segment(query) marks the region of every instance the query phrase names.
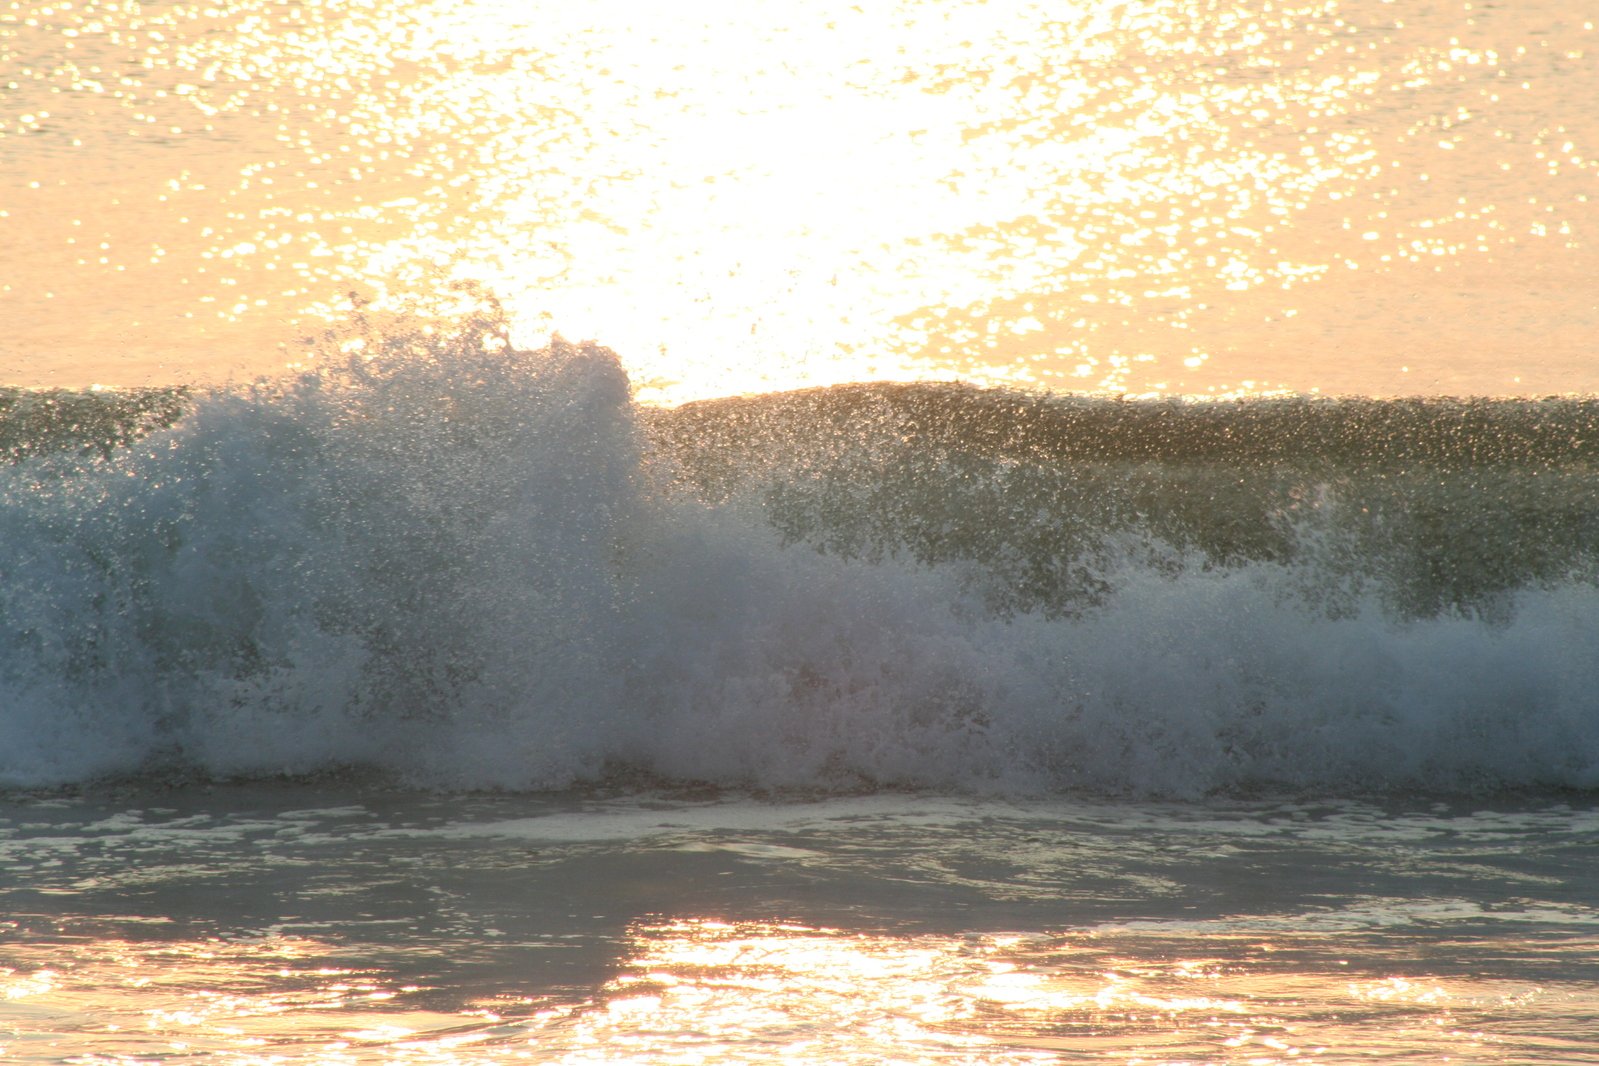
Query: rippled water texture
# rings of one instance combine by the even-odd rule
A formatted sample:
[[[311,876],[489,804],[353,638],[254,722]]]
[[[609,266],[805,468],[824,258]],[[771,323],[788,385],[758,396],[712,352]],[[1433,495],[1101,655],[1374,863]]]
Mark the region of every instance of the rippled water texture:
[[[10,1061],[128,1063],[195,1057],[210,1062],[527,1062],[900,1063],[1412,1061],[1590,1063],[1599,1007],[1592,810],[1552,804],[1382,809],[1361,804],[1220,804],[1204,809],[1136,805],[1026,804],[905,796],[774,804],[734,798],[429,798],[302,788],[250,788],[8,801],[1,810],[0,1043]]]
[[[1594,11],[1562,0],[1410,5],[1361,0],[1254,3],[912,0],[860,7],[832,0],[692,4],[443,2],[4,0],[0,19],[0,385],[208,381],[278,368],[351,299],[448,311],[450,280],[480,281],[509,306],[525,344],[553,329],[616,347],[648,397],[672,399],[889,376],[946,376],[1116,391],[1536,394],[1596,390],[1599,124]]]

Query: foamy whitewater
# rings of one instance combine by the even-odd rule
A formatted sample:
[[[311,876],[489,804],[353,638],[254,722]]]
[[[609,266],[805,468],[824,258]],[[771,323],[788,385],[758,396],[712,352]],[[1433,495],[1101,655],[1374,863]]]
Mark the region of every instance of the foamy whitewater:
[[[0,1061],[36,1066],[382,1066],[1228,1064],[1595,1066],[1599,1035],[1599,14],[1594,1],[782,0],[671,4],[618,0],[0,0]]]
[[[693,412],[641,412],[614,355],[592,344],[513,352],[485,336],[448,337],[416,332],[278,383],[193,394],[179,420],[103,457],[69,448],[25,459],[0,472],[0,783],[25,789],[131,776],[227,779],[359,770],[411,785],[536,791],[624,779],[827,791],[901,787],[1013,794],[1076,792],[1144,797],[1267,792],[1324,795],[1592,788],[1599,784],[1599,593],[1591,577],[1594,512],[1586,460],[1313,469],[1245,458],[1069,460],[1021,439],[1026,422],[954,451],[930,420],[890,422],[875,440],[821,421],[776,447],[771,410],[694,455],[669,430]],[[1156,477],[1186,478],[1188,518],[1146,506]],[[1555,485],[1547,500],[1495,495],[1495,484]],[[1226,497],[1227,490],[1266,499],[1265,517]],[[945,400],[966,408],[994,397],[974,390]]]

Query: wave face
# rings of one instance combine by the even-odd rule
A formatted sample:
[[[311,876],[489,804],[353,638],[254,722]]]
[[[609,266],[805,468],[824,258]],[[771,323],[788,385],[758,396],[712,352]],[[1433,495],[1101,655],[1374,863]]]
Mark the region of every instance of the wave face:
[[[282,383],[195,394],[111,447],[86,436],[75,445],[16,445],[0,484],[0,785],[41,788],[121,775],[252,776],[364,769],[430,787],[544,789],[629,777],[773,788],[914,788],[1165,796],[1267,790],[1320,794],[1599,787],[1599,480],[1592,467],[1599,417],[1589,401],[1454,403],[1260,401],[1243,405],[1124,404],[934,386],[863,386],[639,411],[615,356],[591,345],[511,352],[481,338],[416,335]]]

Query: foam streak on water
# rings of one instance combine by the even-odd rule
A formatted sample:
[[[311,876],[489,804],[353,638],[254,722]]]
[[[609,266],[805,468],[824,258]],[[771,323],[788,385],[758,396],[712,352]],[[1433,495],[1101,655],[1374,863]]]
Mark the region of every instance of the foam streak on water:
[[[768,787],[910,786],[1176,795],[1259,788],[1328,793],[1599,785],[1599,671],[1586,466],[1546,462],[1528,523],[1498,522],[1493,487],[1516,482],[1502,462],[1323,469],[1308,481],[1256,460],[1079,462],[1046,454],[1012,413],[1007,447],[979,434],[957,449],[930,428],[880,420],[876,438],[818,419],[779,464],[755,437],[734,457],[709,433],[697,455],[640,423],[615,356],[594,346],[508,352],[489,334],[465,339],[420,332],[282,385],[200,394],[180,422],[102,460],[59,453],[18,463],[5,472],[0,520],[6,551],[0,635],[0,781],[25,787],[157,771],[229,777],[367,766],[412,782],[463,787],[553,788],[627,773]],[[1149,492],[1151,472],[1187,483],[1184,493]]]

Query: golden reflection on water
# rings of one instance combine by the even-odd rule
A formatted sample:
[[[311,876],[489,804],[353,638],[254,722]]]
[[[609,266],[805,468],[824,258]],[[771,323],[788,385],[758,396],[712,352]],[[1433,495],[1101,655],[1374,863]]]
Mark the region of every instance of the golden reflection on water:
[[[1157,1061],[1247,1047],[1255,1061],[1271,1048],[1291,1056],[1327,1049],[1304,1043],[1277,1014],[1307,991],[1293,980],[1208,958],[1121,957],[1092,938],[994,936],[897,938],[782,925],[732,925],[711,921],[689,921],[639,929],[641,953],[631,964],[635,974],[616,982],[613,1001],[629,1019],[650,1018],[649,1027],[690,1033],[746,1046],[782,1039],[793,1040],[805,1061],[856,1060],[1010,1062],[1051,1061],[1066,1050],[1124,1061]],[[596,1025],[595,1043],[610,1041],[610,1006]],[[1347,1052],[1350,1032],[1335,1037]]]
[[[1068,935],[889,935],[785,923],[728,922],[697,918],[635,924],[620,949],[614,978],[591,994],[559,998],[510,985],[464,1000],[393,971],[394,965],[425,975],[431,958],[425,950],[406,960],[401,942],[385,948],[385,962],[351,963],[351,947],[283,934],[238,940],[78,937],[39,951],[50,965],[31,967],[28,952],[13,946],[0,973],[3,1053],[28,1061],[138,1062],[179,1054],[223,1062],[762,1062],[778,1054],[790,1062],[1012,1063],[1056,1061],[1063,1052],[1125,1063],[1201,1061],[1284,1063],[1300,1059],[1406,1055],[1485,1063],[1538,1046],[1557,1059],[1576,1048],[1568,1031],[1593,1011],[1587,991],[1476,976],[1418,976],[1397,956],[1409,976],[1372,976],[1372,946],[1334,935],[1225,933],[1153,936],[1114,930]],[[1550,945],[1574,962],[1593,944]]]
[[[371,1041],[391,1042],[416,1030],[460,1025],[461,1018],[411,1009],[398,1016],[383,1006],[417,988],[392,983],[376,969],[357,969],[332,961],[333,946],[310,939],[278,936],[239,940],[131,939],[115,936],[80,936],[50,950],[46,967],[25,971],[26,955],[13,949],[0,969],[0,999],[13,1003],[12,1019],[0,1027],[0,1038],[11,1037],[3,1051],[28,1061],[138,1062],[173,1055],[214,1055],[228,1061],[261,1061],[278,1053],[335,1053]]]
[[[1502,9],[1461,0],[1416,11],[1372,0],[1213,4],[941,0],[858,6],[836,0],[658,5],[616,0],[580,4],[212,1],[150,6],[127,0],[3,0],[0,42],[14,108],[0,127],[0,259],[29,266],[0,280],[0,380],[53,384],[89,377],[204,380],[283,364],[297,337],[346,312],[351,290],[384,308],[464,278],[484,283],[511,307],[524,343],[555,329],[616,347],[652,399],[672,399],[843,380],[930,375],[1116,391],[1487,391],[1599,387],[1589,348],[1599,316],[1590,281],[1599,269],[1599,111],[1593,23],[1553,0]]]

